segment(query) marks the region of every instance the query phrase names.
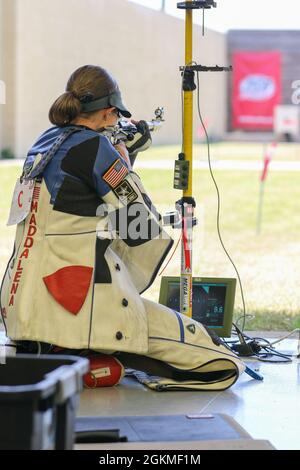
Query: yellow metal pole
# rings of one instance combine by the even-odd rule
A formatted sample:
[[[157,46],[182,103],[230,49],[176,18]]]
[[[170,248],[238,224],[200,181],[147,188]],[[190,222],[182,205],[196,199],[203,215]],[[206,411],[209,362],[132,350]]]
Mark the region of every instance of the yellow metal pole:
[[[183,150],[185,155],[185,159],[190,162],[190,169],[188,183],[188,188],[183,191],[183,196],[188,197],[192,197],[192,166],[193,134],[193,91],[184,91],[184,120],[183,143]],[[192,60],[193,50],[193,9],[188,10],[187,8],[186,13],[185,38],[185,65],[191,64]]]
[[[188,203],[186,203],[184,198],[192,198],[192,173],[193,129],[193,91],[184,91],[184,113],[183,136],[183,152],[185,156],[185,160],[189,162],[189,172],[187,189],[183,190],[183,204],[182,208],[183,214],[182,244],[181,251],[180,306],[180,312],[192,318],[192,229],[193,207]],[[185,65],[191,65],[193,52],[193,9],[186,9],[185,32]]]

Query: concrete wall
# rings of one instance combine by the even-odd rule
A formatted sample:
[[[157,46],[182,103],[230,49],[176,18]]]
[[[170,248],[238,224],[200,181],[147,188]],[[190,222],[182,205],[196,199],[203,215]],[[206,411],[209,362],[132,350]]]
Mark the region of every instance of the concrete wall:
[[[156,106],[164,106],[166,122],[162,131],[155,135],[154,144],[176,143],[181,141],[181,79],[178,67],[184,64],[184,21],[123,0],[0,0],[2,6],[6,8],[10,20],[4,19],[6,45],[2,51],[5,67],[5,76],[9,83],[9,100],[3,129],[5,145],[13,147],[18,157],[24,156],[28,148],[39,134],[49,126],[48,111],[54,99],[63,92],[68,78],[77,67],[88,63],[103,65],[118,79],[124,100],[136,119],[151,119]],[[224,134],[226,118],[226,75],[221,74],[201,74],[201,98],[203,113],[213,134]],[[226,64],[226,36],[208,30],[203,40],[199,26],[195,26],[194,45],[194,59],[206,65]]]
[[[2,85],[2,81],[4,80],[3,73],[3,52],[2,54],[3,49],[3,45],[2,28],[1,28],[3,21],[3,6],[1,1],[0,3],[0,82],[0,88]],[[3,111],[4,105],[2,104],[1,97],[0,98],[0,151],[2,147],[2,142],[3,122]]]
[[[0,148],[8,147],[15,148],[16,136],[16,125],[17,121],[16,116],[16,63],[15,59],[16,51],[16,5],[14,0],[0,0],[0,80],[4,81],[6,86],[6,105],[0,105]]]

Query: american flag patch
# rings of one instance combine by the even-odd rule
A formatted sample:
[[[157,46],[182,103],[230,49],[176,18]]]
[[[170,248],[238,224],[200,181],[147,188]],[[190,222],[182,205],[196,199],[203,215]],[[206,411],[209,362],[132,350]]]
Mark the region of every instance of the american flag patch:
[[[33,199],[35,200],[39,200],[41,187],[39,186],[35,186],[33,192]]]
[[[102,177],[105,182],[112,188],[115,188],[124,178],[129,172],[126,166],[122,163],[120,159],[118,159],[109,169]]]

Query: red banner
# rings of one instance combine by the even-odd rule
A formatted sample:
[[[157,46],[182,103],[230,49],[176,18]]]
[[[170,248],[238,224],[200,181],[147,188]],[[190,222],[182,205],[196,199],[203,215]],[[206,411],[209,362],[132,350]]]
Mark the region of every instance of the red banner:
[[[281,54],[278,52],[236,52],[233,57],[233,85],[232,108],[232,128],[234,129],[269,130],[273,128],[273,115],[274,107],[281,103]]]

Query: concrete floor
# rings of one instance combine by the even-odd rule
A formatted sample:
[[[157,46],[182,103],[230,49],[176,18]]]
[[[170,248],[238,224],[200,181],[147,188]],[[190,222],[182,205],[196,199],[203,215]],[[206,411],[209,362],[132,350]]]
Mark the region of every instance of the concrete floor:
[[[300,449],[300,359],[294,356],[292,364],[272,364],[259,362],[247,361],[248,365],[257,370],[264,376],[264,381],[256,381],[244,373],[234,386],[223,392],[159,392],[151,391],[130,377],[125,377],[119,386],[108,388],[83,391],[78,416],[117,416],[140,415],[184,414],[193,413],[223,413],[229,415],[249,433],[254,439],[267,440],[277,449]],[[297,354],[297,338],[283,341],[277,349]],[[5,342],[4,332],[0,332],[0,344]]]
[[[244,373],[240,380],[231,388],[223,392],[157,392],[147,389],[130,377],[124,378],[120,385],[113,388],[90,390],[84,390],[81,399],[79,416],[113,416],[203,413],[225,413],[233,418],[255,439],[269,440],[276,449],[300,449],[300,360],[296,358],[289,364],[271,364],[251,361],[247,364],[259,371],[264,377],[264,381],[256,381]],[[293,340],[285,340],[282,344],[284,348],[294,353],[297,349],[297,339]]]

